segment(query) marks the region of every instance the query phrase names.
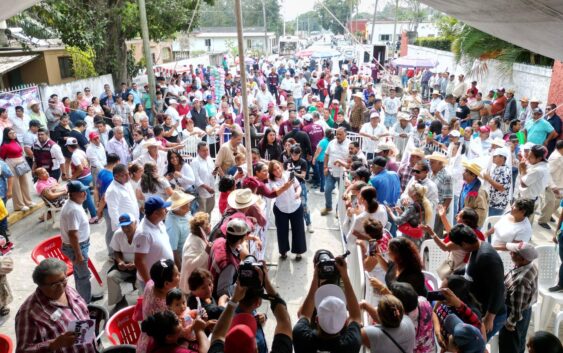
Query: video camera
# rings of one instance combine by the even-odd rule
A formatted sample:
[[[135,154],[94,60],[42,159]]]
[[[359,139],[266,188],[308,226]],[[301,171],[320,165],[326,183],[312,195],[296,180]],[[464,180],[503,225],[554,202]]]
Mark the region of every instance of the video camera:
[[[313,260],[316,268],[317,268],[319,280],[323,280],[330,283],[335,283],[339,281],[339,274],[338,270],[336,266],[336,261],[334,255],[328,250],[321,249],[316,252]],[[351,253],[348,251],[342,255],[343,260]]]
[[[261,275],[259,269],[260,269],[264,275],[264,267],[263,263],[259,262],[253,255],[249,255],[242,261],[239,267],[238,271],[238,275],[239,281],[241,286],[249,288],[263,288],[264,285],[263,280],[263,275]]]

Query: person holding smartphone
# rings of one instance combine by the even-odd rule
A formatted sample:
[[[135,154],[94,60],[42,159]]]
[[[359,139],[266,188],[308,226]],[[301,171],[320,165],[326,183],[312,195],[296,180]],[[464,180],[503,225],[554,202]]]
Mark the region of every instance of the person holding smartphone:
[[[309,210],[307,204],[308,196],[307,198],[308,192],[307,187],[305,182],[305,178],[307,169],[307,161],[302,158],[302,152],[301,148],[297,143],[291,147],[290,151],[291,155],[290,159],[284,163],[284,169],[290,172],[290,178],[293,174],[301,186],[301,203],[303,207],[304,217],[306,225],[307,232],[312,233],[315,231],[311,227],[311,218]]]

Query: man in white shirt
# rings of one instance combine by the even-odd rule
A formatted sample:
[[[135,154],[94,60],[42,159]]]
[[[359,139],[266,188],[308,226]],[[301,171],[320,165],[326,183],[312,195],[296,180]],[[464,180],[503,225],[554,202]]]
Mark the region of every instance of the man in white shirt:
[[[437,105],[434,117],[444,124],[449,124],[452,118],[456,116],[455,105],[455,98],[452,94],[448,94],[443,101],[442,101]]]
[[[135,192],[129,180],[130,178],[126,164],[117,164],[113,169],[113,180],[107,189],[104,197],[107,205],[109,217],[110,217],[112,230],[115,231],[118,229],[119,220],[119,216],[124,213],[131,215],[137,220],[139,219],[139,210]]]
[[[114,265],[107,275],[108,297],[108,306],[116,305],[124,300],[124,297],[121,290],[121,283],[126,282],[134,283],[136,279],[136,270],[134,262],[135,254],[135,245],[133,240],[138,231],[136,218],[130,214],[124,213],[119,216],[118,224],[120,228],[116,230],[112,237],[110,245],[114,252]]]
[[[124,131],[122,126],[117,126],[113,128],[113,136],[108,142],[106,148],[108,154],[113,153],[120,157],[120,163],[124,164],[128,163],[130,158],[129,147],[124,137]]]
[[[82,296],[86,303],[90,303],[91,297],[90,271],[88,267],[88,257],[90,234],[90,230],[88,217],[82,207],[82,203],[86,200],[88,188],[79,181],[73,180],[68,183],[67,187],[69,198],[62,208],[60,216],[60,225],[62,241],[62,252],[72,261],[74,278],[77,291]]]
[[[363,124],[359,131],[359,135],[363,137],[362,150],[366,156],[367,160],[370,161],[374,158],[374,152],[380,138],[388,135],[388,131],[384,125],[380,124],[380,115],[376,112],[372,112],[370,115],[370,122]]]
[[[100,137],[100,141],[102,145],[106,148],[109,140],[109,134],[111,130],[111,127],[105,123],[103,119],[96,119],[95,124],[95,130],[93,131],[97,132]]]
[[[289,71],[288,70],[285,74],[285,76],[280,85],[280,88],[288,93],[293,92],[294,87],[295,83],[294,79],[291,78]]]
[[[438,106],[442,101],[441,96],[440,98],[440,93],[438,90],[434,90],[433,92],[432,90],[432,97],[430,103],[429,111],[431,115],[434,115],[436,111]]]
[[[144,208],[145,210],[145,216],[139,225],[140,230],[133,240],[135,244],[135,255],[134,262],[137,269],[137,276],[140,290],[144,290],[144,286],[150,279],[150,269],[154,263],[162,259],[174,260],[173,253],[165,226],[163,222],[167,213],[167,208],[171,206],[171,202],[166,202],[159,196],[151,196],[146,200]]]
[[[549,184],[545,191],[544,204],[541,214],[541,216],[538,220],[539,225],[547,229],[552,229],[548,224],[552,216],[559,207],[560,201],[563,197],[563,139],[556,142],[556,148],[551,154],[548,159],[548,166],[550,177]]]
[[[197,202],[199,207],[198,212],[204,212],[211,214],[215,204],[215,191],[214,187],[215,183],[215,176],[217,172],[214,162],[209,156],[209,148],[206,142],[199,142],[197,148],[197,156],[193,160],[191,164],[195,178],[195,184],[198,194]]]
[[[167,170],[168,161],[167,160],[167,152],[159,150],[160,143],[156,141],[156,139],[152,138],[143,142],[143,151],[141,154],[134,162],[144,166],[144,164],[150,162],[155,164],[157,168],[159,176],[164,176]]]
[[[18,142],[21,144],[23,143],[23,137],[29,127],[30,118],[25,114],[22,106],[16,106],[15,109],[15,116],[9,116],[9,120],[12,122],[13,126],[12,126],[16,133]]]
[[[322,217],[332,211],[332,192],[337,184],[339,185],[345,165],[343,165],[341,161],[346,161],[348,157],[350,140],[346,136],[346,130],[341,127],[336,130],[336,137],[329,143],[325,153],[324,167],[325,181],[325,208],[321,210]]]
[[[466,95],[467,91],[469,87],[468,83],[464,81],[464,76],[465,75],[461,74],[458,77],[458,82],[455,86],[452,92],[453,96],[457,99],[456,100],[465,95]]]
[[[98,174],[104,167],[107,164],[106,153],[105,149],[100,140],[100,137],[98,133],[93,131],[89,133],[90,144],[88,146],[86,150],[86,155],[91,168],[94,186],[97,184],[97,178]]]
[[[401,100],[396,96],[396,92],[394,88],[391,88],[389,97],[386,97],[383,102],[382,108],[385,113],[384,124],[386,128],[390,128],[396,123],[397,119],[397,114],[401,105]]]
[[[170,99],[169,101],[169,105],[165,112],[165,114],[171,116],[173,122],[173,126],[177,124],[177,131],[181,133],[181,119],[179,114],[177,110],[178,102],[174,99]]]
[[[266,112],[268,108],[268,105],[271,103],[275,105],[275,100],[274,98],[267,88],[267,85],[263,83],[263,84],[260,85],[260,89],[256,94],[256,103],[260,108],[262,112]]]

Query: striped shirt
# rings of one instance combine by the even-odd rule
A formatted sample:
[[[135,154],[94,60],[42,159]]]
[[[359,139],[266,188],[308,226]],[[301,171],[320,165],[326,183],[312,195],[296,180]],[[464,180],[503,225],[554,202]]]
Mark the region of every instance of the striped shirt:
[[[55,351],[49,350],[49,345],[59,336],[68,331],[69,324],[73,321],[90,319],[87,305],[75,289],[68,285],[65,288],[65,290],[68,302],[68,306],[62,306],[52,301],[43,294],[39,288],[34,293],[27,298],[18,311],[15,320],[16,336],[17,340],[16,353],[45,353],[49,352],[64,353],[95,353],[96,351],[93,343],[75,345]]]
[[[505,325],[509,328],[515,328],[516,324],[522,319],[522,312],[532,306],[537,301],[538,285],[538,271],[537,266],[533,263],[528,263],[530,264],[518,267],[513,269],[505,275],[504,283],[506,288],[506,303],[509,314]]]

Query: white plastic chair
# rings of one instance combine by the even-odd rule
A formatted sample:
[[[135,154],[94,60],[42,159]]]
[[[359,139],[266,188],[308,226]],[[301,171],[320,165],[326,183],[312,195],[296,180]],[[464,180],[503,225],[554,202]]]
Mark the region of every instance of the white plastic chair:
[[[511,256],[509,251],[497,251],[503,263],[504,270],[504,274],[507,274],[514,266]]]
[[[491,228],[500,220],[501,216],[490,216],[486,218],[482,228],[482,231],[485,232],[489,229]]]
[[[537,308],[534,317],[538,317],[541,319],[534,322],[537,331],[545,327],[550,318],[556,304],[563,304],[563,293],[558,292],[554,293],[548,291],[549,288],[555,285],[558,278],[558,271],[560,263],[558,253],[554,247],[550,245],[544,245],[542,246],[537,246],[536,249],[539,255],[537,259],[536,258],[539,273],[538,278],[538,287],[539,293],[542,297],[542,300],[540,313],[537,313]]]
[[[44,197],[40,198],[44,201],[45,205],[42,216],[43,217],[46,228],[50,227],[49,226],[49,223],[51,223],[53,228],[56,228],[56,225],[60,223],[56,221],[56,214],[61,212],[63,206],[59,207],[58,207],[47,199],[47,198]],[[47,219],[50,211],[51,215],[51,219]]]
[[[440,281],[438,277],[434,273],[427,271],[422,271],[423,274],[425,279],[425,282],[430,282],[430,283],[432,286],[431,290],[434,291],[438,290],[440,286]]]
[[[556,316],[554,326],[553,334],[557,337],[559,337],[559,334],[560,326],[563,321],[563,311],[560,311]]]
[[[431,239],[424,241],[421,246],[420,253],[425,269],[430,272],[437,274],[437,270],[442,263],[448,258],[448,253],[439,248],[435,241]],[[427,258],[424,257],[427,256]]]

